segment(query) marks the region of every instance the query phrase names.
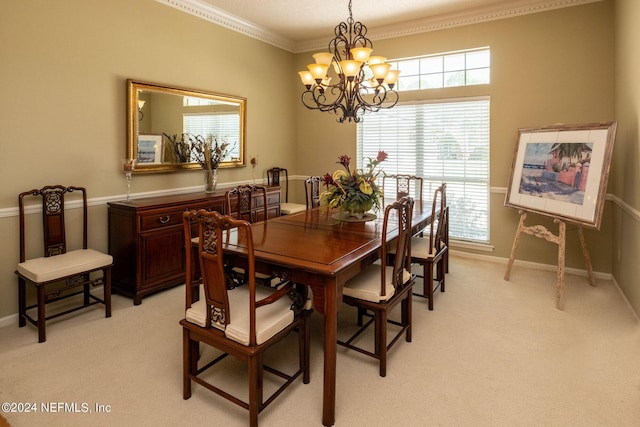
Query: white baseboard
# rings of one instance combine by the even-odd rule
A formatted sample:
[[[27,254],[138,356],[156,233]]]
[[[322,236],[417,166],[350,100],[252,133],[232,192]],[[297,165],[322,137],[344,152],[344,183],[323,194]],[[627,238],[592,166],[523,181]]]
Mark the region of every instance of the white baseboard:
[[[640,318],[629,301],[612,274],[594,271],[593,274],[595,279],[607,280],[611,280],[616,288],[619,294],[623,299],[636,319],[637,322],[640,323]],[[455,256],[463,257],[502,264],[506,266],[509,259],[487,255],[451,250],[451,254]],[[514,265],[545,271],[549,271],[553,272],[557,271],[557,265],[551,265],[525,261],[514,260]],[[586,270],[574,268],[565,268],[565,273],[584,277],[588,277],[588,273]]]
[[[487,255],[451,250],[451,255],[488,261],[507,265],[509,258],[505,258]],[[527,261],[518,260],[514,260],[514,265],[545,271],[551,271],[555,272],[557,269],[557,265],[551,265]],[[586,277],[589,275],[586,270],[565,267],[565,273],[575,275]],[[596,279],[607,280],[613,280],[611,273],[597,272],[594,271],[593,274]]]
[[[13,325],[18,328],[18,314],[16,313],[8,316],[6,316],[2,318],[0,318],[0,328],[7,326]]]

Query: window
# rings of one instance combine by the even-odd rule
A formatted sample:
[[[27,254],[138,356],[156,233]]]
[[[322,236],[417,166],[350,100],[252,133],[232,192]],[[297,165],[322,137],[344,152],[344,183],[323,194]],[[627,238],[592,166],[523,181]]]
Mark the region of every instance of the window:
[[[447,182],[447,202],[450,207],[450,234],[452,238],[481,242],[489,242],[489,134],[490,102],[488,98],[474,98],[470,99],[398,105],[388,110],[382,110],[368,116],[358,124],[357,133],[358,167],[363,167],[366,158],[375,157],[380,149],[386,151],[390,156],[381,166],[386,174],[406,173],[424,177],[423,200],[432,200],[434,189],[443,182]],[[395,187],[385,196],[395,198]]]
[[[218,145],[228,141],[230,150],[227,159],[240,158],[240,117],[238,113],[183,113],[183,128],[185,133],[189,133],[195,135],[200,135],[206,138],[210,134],[212,129],[216,130],[214,135],[217,139]]]
[[[487,47],[473,50],[393,61],[389,61],[393,68],[401,71],[396,90],[398,91],[419,90],[471,85],[486,84],[490,83],[490,51]]]

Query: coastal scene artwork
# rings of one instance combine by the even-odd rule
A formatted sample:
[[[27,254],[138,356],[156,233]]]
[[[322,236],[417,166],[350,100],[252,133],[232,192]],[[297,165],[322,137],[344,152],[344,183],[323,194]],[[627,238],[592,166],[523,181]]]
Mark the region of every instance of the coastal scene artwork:
[[[139,164],[158,164],[162,162],[163,147],[162,142],[162,135],[138,135],[138,158],[137,160]]]
[[[573,143],[529,143],[526,147],[519,193],[562,201],[579,205],[583,205],[587,185],[593,144],[581,142]]]
[[[516,208],[524,211],[533,212],[582,225],[599,228],[601,219],[615,135],[616,122],[566,126],[558,125],[541,128],[519,129],[518,135],[505,202],[505,206]]]

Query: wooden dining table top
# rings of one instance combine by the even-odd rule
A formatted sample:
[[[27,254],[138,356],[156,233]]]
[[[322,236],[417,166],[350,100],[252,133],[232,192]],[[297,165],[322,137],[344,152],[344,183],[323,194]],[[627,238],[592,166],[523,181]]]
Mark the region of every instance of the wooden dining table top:
[[[338,218],[339,210],[322,206],[298,213],[283,216],[252,224],[252,232],[256,270],[309,286],[313,293],[314,309],[324,315],[324,374],[322,423],[329,427],[335,423],[337,337],[337,311],[341,302],[344,283],[377,258],[382,242],[383,219],[384,211],[378,212],[376,218],[366,221],[346,221]],[[424,211],[417,202],[413,209],[412,226],[414,234],[431,222],[431,209]],[[240,258],[246,253],[246,245],[236,236],[228,241],[224,250]],[[398,234],[397,221],[392,211],[387,229],[387,240]]]
[[[357,259],[377,251],[380,247],[383,227],[383,212],[379,212],[374,219],[366,221],[346,221],[337,219],[340,210],[319,207],[294,214],[282,216],[265,221],[252,224],[254,251],[256,259],[307,270],[315,273],[332,275],[347,267]],[[415,208],[411,224],[415,229],[424,227],[430,220],[431,211],[425,212]],[[388,227],[388,239],[398,232],[393,212]]]

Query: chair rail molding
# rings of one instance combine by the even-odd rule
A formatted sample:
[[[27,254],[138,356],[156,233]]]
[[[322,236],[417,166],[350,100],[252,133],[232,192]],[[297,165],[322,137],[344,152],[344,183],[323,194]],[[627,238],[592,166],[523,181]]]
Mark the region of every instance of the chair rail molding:
[[[202,185],[198,185],[191,187],[186,187],[166,190],[152,191],[140,193],[132,193],[130,198],[140,199],[192,193],[204,190]],[[87,207],[100,206],[105,206],[110,202],[121,201],[126,199],[126,195],[115,195],[111,196],[92,198],[88,198],[87,203]],[[0,209],[0,218],[13,217],[18,216],[18,207],[4,208]],[[42,208],[41,204],[34,204],[25,206],[25,214],[35,214],[41,212]],[[217,189],[231,188],[246,182],[247,181],[231,182],[219,183]],[[74,209],[82,207],[82,201],[70,201],[65,203],[65,209]],[[255,184],[260,185],[266,185],[266,179],[256,180]]]

